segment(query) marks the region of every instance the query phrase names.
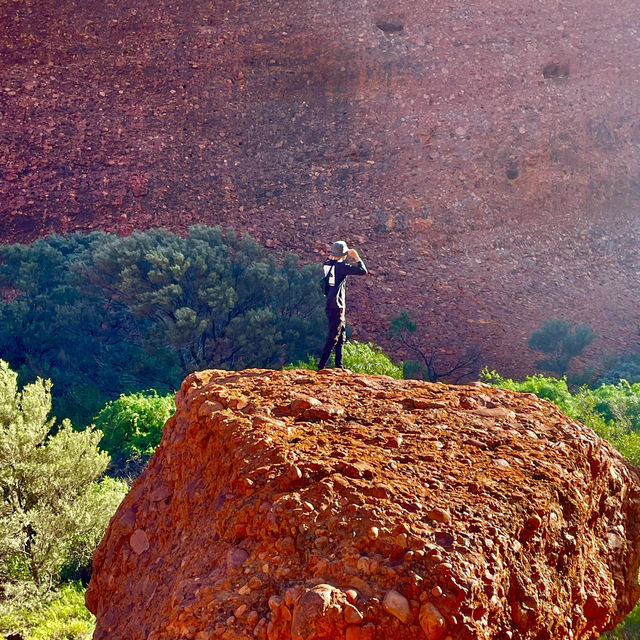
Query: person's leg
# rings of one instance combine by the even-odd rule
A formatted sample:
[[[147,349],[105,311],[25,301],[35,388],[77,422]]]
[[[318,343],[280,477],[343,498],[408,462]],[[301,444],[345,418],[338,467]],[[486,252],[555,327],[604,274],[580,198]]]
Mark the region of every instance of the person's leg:
[[[337,368],[342,368],[343,364],[343,346],[346,340],[346,325],[344,319],[341,319],[337,338],[335,348],[335,364]]]
[[[341,314],[339,309],[332,309],[328,308],[326,310],[329,328],[327,340],[318,365],[318,370],[325,368],[330,356],[331,352],[334,348],[339,337],[341,322]]]

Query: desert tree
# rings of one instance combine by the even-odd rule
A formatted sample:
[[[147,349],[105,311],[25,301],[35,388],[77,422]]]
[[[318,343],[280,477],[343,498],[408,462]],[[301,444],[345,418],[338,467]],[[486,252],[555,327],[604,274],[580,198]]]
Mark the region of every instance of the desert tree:
[[[280,262],[249,236],[238,237],[231,228],[193,226],[184,238],[164,230],[139,232],[125,238],[112,236],[92,253],[91,262],[82,266],[82,274],[112,302],[122,304],[140,322],[150,323],[146,344],[166,345],[174,349],[183,372],[205,367],[233,368],[280,365],[320,348],[321,337],[316,329],[321,320],[322,308],[317,265],[300,265],[297,257],[290,255]]]
[[[421,337],[417,324],[411,317],[409,311],[405,310],[390,319],[389,336],[397,343],[413,358],[404,362],[405,377],[420,377],[432,382],[444,380],[456,383],[465,378],[477,376],[479,370],[480,358],[480,350],[474,347],[465,349],[461,354],[450,356],[443,354],[443,350],[436,345],[426,345]]]
[[[109,456],[97,448],[102,432],[89,428],[81,432],[75,431],[67,420],[58,425],[49,415],[51,408],[51,382],[40,379],[19,389],[16,374],[0,359],[0,490],[3,499],[0,508],[0,601],[6,602],[27,597],[31,593],[42,593],[55,586],[64,567],[81,559],[88,560],[118,504],[124,496],[126,485],[109,479],[98,482],[109,462]]]
[[[551,318],[539,329],[533,332],[528,341],[528,348],[546,355],[535,362],[539,370],[551,372],[561,376],[565,375],[570,368],[571,360],[582,353],[585,348],[594,340],[595,334],[587,324],[579,324],[575,327],[568,321],[556,318]]]

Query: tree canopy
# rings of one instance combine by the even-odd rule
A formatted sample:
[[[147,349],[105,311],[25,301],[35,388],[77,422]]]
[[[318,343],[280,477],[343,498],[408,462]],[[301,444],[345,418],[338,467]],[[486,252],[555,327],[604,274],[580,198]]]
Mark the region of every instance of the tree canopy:
[[[528,345],[531,350],[545,353],[546,357],[540,359],[535,363],[538,369],[551,372],[563,376],[569,369],[571,360],[582,352],[594,339],[595,335],[591,328],[585,324],[580,324],[572,328],[571,322],[562,319],[551,318],[539,329],[533,332],[528,341]]]
[[[0,247],[0,353],[29,381],[38,376],[52,379],[56,390],[56,412],[84,423],[108,401],[121,394],[153,388],[164,394],[175,389],[188,372],[200,368],[274,367],[306,356],[322,347],[323,301],[319,288],[320,266],[300,263],[298,257],[290,254],[278,260],[249,236],[239,237],[229,228],[194,226],[182,237],[159,228],[124,237],[98,232],[87,235],[49,236],[31,244]]]

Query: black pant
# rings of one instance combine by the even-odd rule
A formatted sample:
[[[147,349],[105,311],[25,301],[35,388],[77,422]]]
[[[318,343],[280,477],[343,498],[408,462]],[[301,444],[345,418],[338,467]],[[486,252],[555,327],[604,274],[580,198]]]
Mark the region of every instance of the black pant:
[[[342,309],[336,308],[326,308],[329,328],[328,337],[321,357],[318,365],[318,369],[324,369],[333,349],[335,349],[335,363],[336,367],[342,367],[343,347],[346,337],[346,330],[345,317]]]

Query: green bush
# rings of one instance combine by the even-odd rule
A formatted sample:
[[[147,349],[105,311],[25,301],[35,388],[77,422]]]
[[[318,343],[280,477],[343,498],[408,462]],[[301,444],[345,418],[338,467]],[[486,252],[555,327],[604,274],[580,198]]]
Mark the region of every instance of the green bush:
[[[371,342],[363,343],[356,341],[347,341],[344,346],[343,355],[343,365],[348,369],[354,372],[378,375],[387,375],[394,378],[403,378],[403,363],[395,364],[387,354],[377,345]],[[300,368],[304,369],[317,370],[318,358],[309,355],[306,360],[302,360],[284,367],[286,369]],[[328,366],[333,366],[335,356],[332,355]]]
[[[528,341],[528,345],[531,350],[540,352],[547,355],[536,362],[536,367],[541,370],[555,373],[561,376],[565,375],[569,369],[571,360],[582,352],[595,338],[595,334],[587,324],[580,324],[573,328],[570,322],[561,319],[551,318],[541,328],[533,333]]]
[[[19,390],[17,384],[17,374],[10,370],[6,362],[0,360],[0,491],[3,501],[0,511],[0,604],[20,603],[34,594],[47,592],[57,584],[63,568],[71,563],[79,564],[89,556],[105,529],[117,505],[124,496],[125,488],[110,481],[95,483],[109,464],[109,456],[97,448],[102,433],[90,428],[78,433],[67,420],[58,425],[48,417],[51,409],[50,382],[39,379]]]
[[[394,363],[388,355],[377,345],[371,342],[365,343],[354,341],[347,341],[344,346],[344,351],[343,358],[344,366],[354,372],[381,375],[386,375],[398,379],[403,378],[403,363]]]
[[[493,386],[500,387],[522,392],[533,393],[539,397],[551,401],[562,409],[569,416],[577,418],[578,414],[574,398],[568,388],[566,378],[547,377],[541,374],[536,374],[527,377],[522,381],[515,381],[501,376],[498,372],[490,370],[485,366],[480,375],[480,379]]]
[[[318,370],[319,358],[312,355],[308,355],[306,359],[302,359],[292,363],[287,364],[283,366],[283,370],[303,369],[310,370]],[[327,366],[333,366],[334,362],[333,353]]]
[[[77,508],[78,512],[83,514],[85,521],[88,519],[97,524],[88,527],[81,524],[74,530],[70,536],[65,559],[60,571],[60,580],[67,582],[81,577],[85,579],[90,576],[93,554],[105,532],[111,517],[115,512],[129,490],[128,482],[107,476],[96,482],[90,483],[84,496],[78,501]]]
[[[0,614],[0,633],[7,635],[13,634],[21,636],[25,640],[90,640],[95,628],[95,618],[86,608],[84,602],[84,589],[79,581],[62,586],[58,592],[50,594],[49,598],[32,602],[27,606],[21,606],[8,613]]]
[[[155,390],[120,396],[117,400],[107,403],[94,419],[95,426],[105,434],[100,444],[111,456],[113,470],[120,475],[127,474],[136,475],[150,458],[160,441],[164,424],[175,411],[174,394],[159,396]]]
[[[151,387],[163,394],[177,388],[186,374],[195,369],[214,368],[276,367],[321,349],[323,337],[324,305],[319,286],[321,265],[301,263],[294,254],[277,260],[249,236],[239,238],[232,230],[199,226],[190,228],[185,238],[158,228],[124,237],[103,233],[43,237],[30,245],[17,244],[0,247],[0,353],[28,382],[38,377],[51,379],[56,387],[56,414],[73,418],[74,423],[85,425],[106,401]]]
[[[603,384],[592,391],[593,395],[596,400],[595,408],[600,413],[608,420],[613,420],[627,424],[634,430],[640,431],[640,383],[629,384],[626,380],[621,380],[616,384]]]
[[[609,364],[609,368],[603,373],[598,381],[598,384],[616,384],[622,380],[625,380],[632,384],[640,381],[640,354],[627,354],[617,358],[613,365]]]

